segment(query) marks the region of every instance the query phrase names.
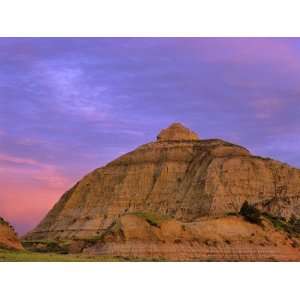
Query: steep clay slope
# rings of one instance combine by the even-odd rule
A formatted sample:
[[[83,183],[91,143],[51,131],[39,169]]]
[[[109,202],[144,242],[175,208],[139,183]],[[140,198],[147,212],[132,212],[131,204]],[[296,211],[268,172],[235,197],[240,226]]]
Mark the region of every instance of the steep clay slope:
[[[276,229],[265,217],[261,226],[245,221],[241,216],[206,217],[190,222],[181,222],[174,219],[159,220],[153,222],[151,216],[129,214],[121,217],[105,232],[101,239],[92,241],[74,241],[70,248],[71,251],[95,255],[112,255],[118,257],[125,257],[130,259],[139,258],[158,260],[196,261],[300,261],[299,238],[292,236],[284,231]]]
[[[143,145],[103,167],[95,170],[86,176],[70,190],[64,194],[60,200],[37,227],[27,235],[25,239],[68,239],[101,236],[114,221],[123,215],[132,212],[155,212],[175,219],[182,222],[191,222],[202,216],[221,216],[228,212],[238,211],[245,200],[256,205],[261,209],[288,218],[293,214],[300,218],[300,171],[280,162],[251,155],[247,149],[218,139],[204,140],[199,140],[195,133],[179,124],[175,123],[158,135],[157,141]]]
[[[0,248],[4,249],[17,250],[22,250],[23,248],[12,226],[2,218],[0,216]]]

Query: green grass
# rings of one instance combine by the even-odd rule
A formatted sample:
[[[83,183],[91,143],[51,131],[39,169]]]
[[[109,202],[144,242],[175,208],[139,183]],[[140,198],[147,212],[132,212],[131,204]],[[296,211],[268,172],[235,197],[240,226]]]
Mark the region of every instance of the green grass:
[[[55,253],[42,253],[26,251],[16,251],[0,249],[0,263],[3,262],[162,262],[167,261],[163,258],[141,258],[133,257],[127,258],[129,257],[107,256],[97,256],[81,254],[71,254],[63,255]]]
[[[81,254],[71,254],[63,255],[55,253],[42,253],[26,251],[16,251],[6,250],[0,249],[0,262],[111,262],[126,261],[126,259],[120,257],[100,256],[93,256]]]
[[[284,218],[277,217],[271,214],[264,212],[263,215],[266,219],[270,221],[275,229],[282,231],[287,233],[287,235],[292,241],[292,247],[297,248],[299,248],[300,246],[299,242],[300,234],[298,226],[298,222],[297,220],[295,221],[291,220],[287,222]]]
[[[283,219],[272,215],[268,213],[264,212],[263,215],[265,218],[269,220],[276,229],[284,231],[294,236],[299,236],[299,232],[296,230],[295,226],[287,222]]]
[[[24,240],[23,239],[22,244],[25,249],[29,251],[40,252],[53,252],[63,254],[67,253],[68,247],[68,242],[64,241],[44,240]]]
[[[144,218],[149,224],[153,226],[160,227],[160,225],[163,221],[168,219],[169,218],[168,216],[164,216],[157,214],[149,212],[134,212],[129,214],[135,215],[139,217]]]

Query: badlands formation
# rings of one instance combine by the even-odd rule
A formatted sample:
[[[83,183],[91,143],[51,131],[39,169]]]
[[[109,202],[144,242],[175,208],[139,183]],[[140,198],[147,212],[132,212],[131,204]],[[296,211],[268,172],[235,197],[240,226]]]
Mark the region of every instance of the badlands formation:
[[[250,223],[239,215],[240,208],[245,201],[274,218],[285,220],[300,218],[300,170],[278,161],[253,155],[245,148],[219,139],[201,140],[197,134],[176,122],[158,134],[156,141],[143,145],[106,165],[91,172],[67,191],[37,227],[24,238],[28,241],[43,240],[70,241],[69,251],[130,257],[177,260],[300,260],[300,252],[298,246],[298,238],[285,231],[279,230],[268,218],[263,218],[261,224]]]
[[[0,216],[0,249],[15,250],[22,250],[23,248],[20,241],[19,240],[16,233],[11,225],[6,221],[2,218]]]

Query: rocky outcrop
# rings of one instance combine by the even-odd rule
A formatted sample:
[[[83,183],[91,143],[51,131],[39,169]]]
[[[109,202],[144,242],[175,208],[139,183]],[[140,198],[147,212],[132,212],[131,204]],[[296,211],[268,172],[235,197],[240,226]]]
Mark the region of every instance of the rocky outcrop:
[[[189,129],[183,126],[182,124],[178,123],[174,123],[169,127],[165,129],[164,129],[158,134],[157,139],[159,141],[185,141],[198,140],[199,138],[197,134]]]
[[[95,170],[86,176],[67,192],[62,197],[41,223],[31,232],[27,235],[25,239],[54,239],[69,240],[77,238],[100,237],[118,219],[124,215],[137,212],[151,212],[185,223],[192,223],[201,217],[207,216],[211,217],[222,216],[230,212],[238,212],[244,200],[256,205],[261,209],[270,212],[275,215],[288,218],[292,215],[300,218],[300,170],[291,167],[286,164],[270,159],[254,156],[245,148],[219,139],[199,140],[197,135],[179,124],[175,123],[160,133],[156,141],[140,146],[135,150],[124,155],[103,167]]]
[[[265,218],[260,226],[246,222],[241,216],[233,216],[202,218],[192,222],[183,222],[172,219],[160,220],[146,214],[129,214],[121,217],[107,230],[99,240],[77,241],[73,242],[72,248],[77,252],[93,255],[111,255],[130,259],[141,258],[148,260],[207,261],[300,261],[299,239],[281,230],[276,230],[270,222]]]
[[[20,241],[19,240],[15,231],[11,225],[6,221],[2,218],[0,216],[0,249],[18,250],[22,250],[23,248]]]

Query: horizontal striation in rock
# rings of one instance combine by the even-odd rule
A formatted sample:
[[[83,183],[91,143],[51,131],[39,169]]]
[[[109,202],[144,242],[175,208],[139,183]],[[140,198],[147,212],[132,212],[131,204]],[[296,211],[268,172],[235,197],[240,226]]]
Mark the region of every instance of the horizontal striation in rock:
[[[293,214],[300,218],[300,171],[287,165],[274,160],[253,156],[246,148],[218,139],[200,140],[190,132],[183,129],[178,133],[166,132],[156,141],[141,146],[106,165],[93,171],[77,183],[70,191],[66,192],[54,207],[36,228],[24,238],[29,239],[70,239],[101,235],[112,223],[122,215],[134,212],[153,212],[186,222],[191,222],[200,217],[207,216],[216,216],[238,211],[245,200],[260,207],[264,210],[270,211],[276,215],[288,218]],[[194,137],[189,140],[190,133]]]

